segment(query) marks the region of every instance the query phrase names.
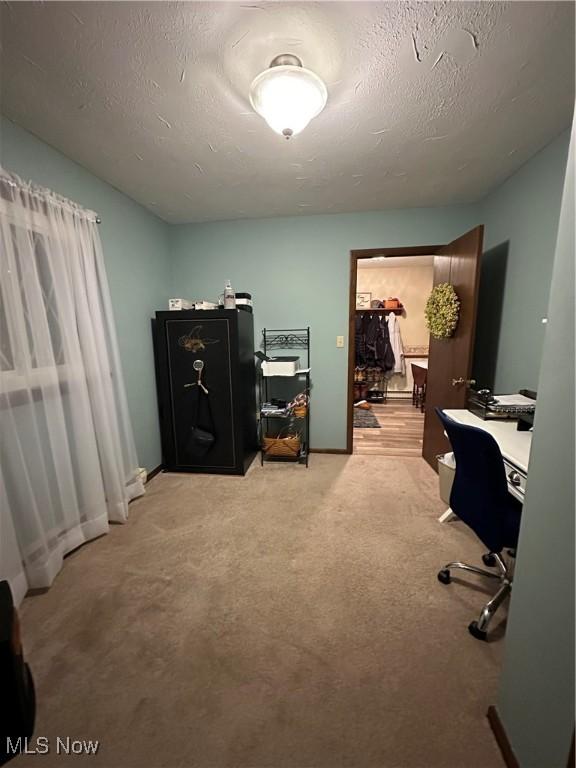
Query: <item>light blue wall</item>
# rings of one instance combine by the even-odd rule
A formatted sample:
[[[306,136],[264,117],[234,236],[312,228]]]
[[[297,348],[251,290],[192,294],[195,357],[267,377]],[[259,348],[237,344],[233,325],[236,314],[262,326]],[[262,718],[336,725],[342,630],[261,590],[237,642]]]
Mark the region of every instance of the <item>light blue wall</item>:
[[[351,249],[357,249],[446,243],[479,223],[473,208],[456,206],[451,208],[395,210],[381,212],[237,221],[170,227],[174,295],[186,297],[213,299],[223,290],[225,280],[230,278],[235,290],[252,292],[255,308],[255,328],[258,335],[263,327],[294,327],[311,326],[313,401],[311,412],[311,443],[313,448],[343,449],[346,445],[347,348],[336,348],[336,335],[348,336],[348,305]]]
[[[349,263],[351,249],[445,243],[479,223],[485,223],[486,263],[507,254],[507,271],[502,310],[494,345],[479,338],[485,357],[497,355],[496,390],[505,391],[536,387],[544,328],[540,319],[545,316],[568,141],[567,133],[550,144],[493,193],[476,205],[349,214],[168,226],[118,191],[17,126],[2,119],[2,163],[10,170],[47,186],[101,213],[101,232],[140,464],[152,469],[161,461],[149,321],[156,309],[165,307],[168,296],[215,298],[229,277],[236,289],[252,291],[255,302],[255,328],[311,325],[314,392],[312,443],[314,448],[345,448],[347,347],[336,349],[336,335],[347,335]]]
[[[111,293],[126,386],[140,465],[150,469],[160,465],[161,459],[150,321],[155,310],[166,306],[169,291],[167,225],[132,200],[29,133],[0,116],[0,162],[6,169],[51,189],[99,213],[102,219],[100,230]]]
[[[498,710],[516,755],[522,768],[566,768],[574,725],[574,595],[575,489],[574,485],[575,451],[574,353],[575,215],[574,172],[575,152],[573,133],[549,301],[548,318],[538,390],[539,394],[514,586],[506,637],[506,653],[498,700]]]
[[[484,246],[487,269],[495,266],[490,260],[507,259],[501,318],[489,354],[496,354],[496,364],[494,390],[498,392],[512,392],[522,388],[536,389],[537,385],[545,328],[541,321],[546,314],[569,141],[568,130],[531,159],[503,184],[478,204],[478,220],[485,224]],[[486,285],[486,307],[490,313],[490,300],[497,297],[498,286]],[[483,322],[489,324],[492,320],[484,314]],[[479,327],[479,339],[486,339]]]
[[[494,192],[475,205],[294,218],[281,218],[170,227],[173,293],[189,298],[215,298],[229,277],[237,290],[251,291],[255,302],[255,328],[311,325],[314,392],[312,446],[316,448],[345,448],[345,413],[347,350],[335,348],[335,335],[347,335],[347,319],[350,249],[446,243],[479,223],[485,223],[486,278],[483,304],[489,309],[481,318],[483,329],[494,319],[491,275],[499,275],[499,258],[505,257],[506,274],[502,292],[502,314],[488,335],[479,330],[477,354],[485,359],[496,358],[494,390],[504,392],[537,387],[546,311],[568,145],[567,132],[536,155]]]

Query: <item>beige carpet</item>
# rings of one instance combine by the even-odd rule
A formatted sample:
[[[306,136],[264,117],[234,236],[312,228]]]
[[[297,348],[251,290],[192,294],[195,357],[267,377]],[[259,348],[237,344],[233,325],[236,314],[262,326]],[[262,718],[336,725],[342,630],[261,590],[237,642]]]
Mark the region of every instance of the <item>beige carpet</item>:
[[[435,518],[444,509],[436,494],[436,476],[421,459],[314,455],[309,469],[295,465],[254,465],[245,478],[160,475],[149,484],[147,496],[131,504],[131,520],[71,555],[50,591],[24,601],[23,620],[27,651],[37,682],[40,703],[36,735],[99,739],[101,744],[97,757],[28,756],[14,764],[46,768],[69,763],[114,768],[503,768],[484,714],[493,701],[503,648],[501,626],[494,642],[485,645],[469,636],[466,626],[477,613],[486,593],[454,583],[446,588],[436,581],[437,568],[454,557],[479,558],[482,548],[461,523],[440,525]]]

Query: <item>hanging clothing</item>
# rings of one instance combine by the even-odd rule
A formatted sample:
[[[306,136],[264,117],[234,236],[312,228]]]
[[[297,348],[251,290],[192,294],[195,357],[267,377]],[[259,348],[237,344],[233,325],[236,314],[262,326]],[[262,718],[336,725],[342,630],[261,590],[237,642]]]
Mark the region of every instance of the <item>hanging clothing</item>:
[[[378,314],[369,316],[365,332],[366,346],[370,354],[375,358],[376,354],[376,343],[381,330],[380,325],[380,318]]]
[[[355,322],[355,363],[356,367],[362,366],[366,365],[366,345],[364,327],[364,316],[356,313]]]
[[[400,325],[396,315],[392,312],[388,315],[387,324],[391,346],[394,356],[395,362],[393,372],[398,374],[405,375],[405,362],[404,358],[403,347],[400,330]]]
[[[392,351],[388,329],[386,322],[382,320],[380,314],[376,313],[371,315],[365,329],[366,361],[366,365],[379,367],[386,374],[392,371],[395,363],[393,351]]]
[[[377,365],[382,369],[385,374],[389,374],[394,370],[395,362],[395,356],[390,341],[390,337],[386,320],[378,315],[378,320],[380,328],[376,343],[376,355]]]

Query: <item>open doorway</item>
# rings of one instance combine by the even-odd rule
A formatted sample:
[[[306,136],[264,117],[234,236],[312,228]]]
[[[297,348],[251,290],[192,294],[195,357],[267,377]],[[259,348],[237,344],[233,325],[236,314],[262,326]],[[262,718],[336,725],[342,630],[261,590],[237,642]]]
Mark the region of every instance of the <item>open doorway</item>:
[[[426,379],[424,424],[421,453],[416,453],[424,458],[431,467],[437,469],[437,456],[447,450],[449,446],[435,408],[461,409],[466,407],[469,387],[473,382],[470,378],[472,368],[480,265],[482,251],[483,229],[481,224],[445,245],[435,245],[357,250],[351,252],[349,315],[348,397],[347,416],[347,453],[353,453],[353,432],[356,356],[356,333],[357,301],[361,309],[384,310],[388,308],[362,306],[368,297],[358,297],[358,261],[375,257],[394,258],[433,257],[433,287],[446,283],[452,286],[459,300],[459,311],[456,329],[447,337],[429,339]],[[389,292],[383,287],[388,296],[373,297],[379,299],[392,297],[404,301],[391,288]],[[399,386],[406,392],[406,384],[399,381]],[[407,315],[411,307],[406,305],[405,310]],[[413,371],[409,362],[409,372]],[[400,455],[393,451],[390,455]],[[405,408],[413,407],[408,403]]]
[[[433,286],[434,258],[432,254],[389,256],[379,255],[357,260],[356,284],[353,437],[353,453],[371,455],[418,457],[422,455],[429,343],[429,335],[424,313],[427,299]]]

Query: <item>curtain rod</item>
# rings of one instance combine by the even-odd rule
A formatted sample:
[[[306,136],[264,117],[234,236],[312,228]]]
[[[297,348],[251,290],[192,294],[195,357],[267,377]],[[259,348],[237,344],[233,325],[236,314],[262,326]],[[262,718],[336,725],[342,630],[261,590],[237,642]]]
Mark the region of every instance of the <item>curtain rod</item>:
[[[97,224],[103,223],[101,217],[95,212],[84,208],[80,205],[56,193],[49,189],[37,185],[32,182],[23,180],[16,174],[6,171],[0,164],[0,185],[6,185],[13,188],[38,200],[45,204],[51,202],[57,205],[63,206],[69,210],[73,215],[78,215],[83,216]]]

